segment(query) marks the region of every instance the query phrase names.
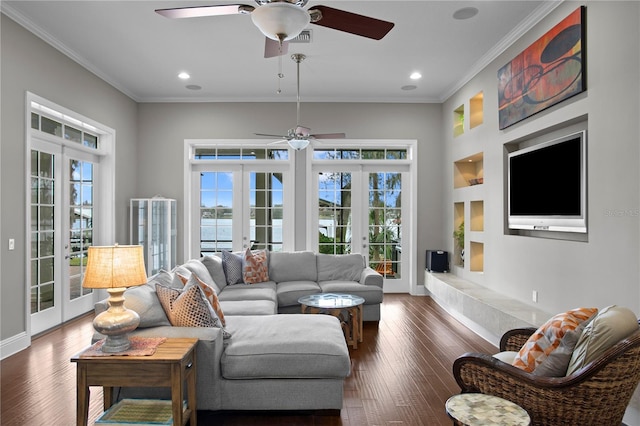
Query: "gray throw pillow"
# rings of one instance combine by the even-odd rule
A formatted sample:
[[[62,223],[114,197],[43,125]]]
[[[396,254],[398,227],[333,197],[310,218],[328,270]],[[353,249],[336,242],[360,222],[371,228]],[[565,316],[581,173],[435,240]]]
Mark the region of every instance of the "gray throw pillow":
[[[236,284],[243,283],[243,273],[242,256],[228,251],[222,251],[222,262],[227,284],[232,285]]]
[[[220,291],[227,285],[226,278],[222,262],[222,258],[219,256],[213,255],[215,256],[203,256],[200,260],[207,269],[211,277],[215,283],[218,287]]]
[[[171,325],[160,302],[157,297],[155,289],[155,284],[159,281],[151,281],[144,285],[130,288],[125,291],[124,296],[125,301],[124,303],[125,307],[136,312],[140,318],[139,328],[146,328],[158,326],[167,326]]]

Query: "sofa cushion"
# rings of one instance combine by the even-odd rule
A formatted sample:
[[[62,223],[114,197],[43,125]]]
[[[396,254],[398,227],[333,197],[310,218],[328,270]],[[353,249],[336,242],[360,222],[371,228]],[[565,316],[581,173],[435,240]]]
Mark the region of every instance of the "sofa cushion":
[[[227,285],[233,285],[243,283],[242,270],[243,269],[242,262],[242,256],[238,254],[227,251],[222,251],[222,262],[226,280]]]
[[[367,286],[351,281],[326,281],[318,283],[323,293],[345,293],[359,296],[365,299],[365,304],[378,304],[382,302],[383,298],[383,292],[381,287],[375,286]]]
[[[566,374],[569,375],[600,357],[605,351],[634,332],[638,330],[638,321],[635,314],[631,310],[619,306],[613,305],[602,309],[590,323],[583,330],[572,354]]]
[[[277,302],[276,287],[276,282],[271,281],[261,283],[248,285],[239,285],[227,286],[218,296],[221,301],[242,300],[267,300]]]
[[[170,322],[156,295],[155,282],[151,281],[144,285],[130,288],[125,291],[124,296],[124,303],[125,307],[136,312],[140,318],[139,328],[146,328],[150,327],[170,325]]]
[[[344,378],[350,373],[350,358],[341,327],[337,318],[327,315],[311,315],[293,314],[284,315],[228,317],[228,329],[234,335],[228,341],[221,360],[221,368],[222,376],[227,379],[309,378]]]
[[[269,256],[269,279],[278,283],[292,281],[317,281],[318,277],[316,259],[316,255],[309,251],[302,251],[298,252],[272,252]]]
[[[214,289],[218,294],[221,290],[221,289],[212,277],[207,268],[199,259],[191,259],[186,262],[175,269],[175,272],[185,276],[184,271],[186,269],[191,273],[195,273],[198,277],[203,282]],[[190,274],[185,277],[188,278]]]
[[[308,281],[292,281],[290,282],[281,282],[277,284],[277,294],[278,306],[282,307],[295,305],[299,305],[298,300],[301,297],[313,294],[321,293],[321,289],[316,282]]]
[[[266,250],[251,251],[248,247],[244,254],[243,261],[243,281],[247,284],[254,284],[269,281],[267,254]]]
[[[224,270],[221,257],[213,255],[215,256],[203,256],[200,260],[207,269],[211,277],[218,287],[221,292],[227,284]]]
[[[227,319],[232,316],[263,315],[272,315],[277,314],[277,303],[273,300],[229,300],[220,302],[221,306],[224,311]]]
[[[316,254],[318,275],[317,282],[338,280],[359,282],[362,272],[365,266],[363,256],[359,254],[331,255],[322,254]]]
[[[598,312],[597,308],[577,308],[555,316],[542,325],[527,341],[520,350],[514,361],[513,365],[535,375],[557,377],[565,375],[573,350],[584,327]]]

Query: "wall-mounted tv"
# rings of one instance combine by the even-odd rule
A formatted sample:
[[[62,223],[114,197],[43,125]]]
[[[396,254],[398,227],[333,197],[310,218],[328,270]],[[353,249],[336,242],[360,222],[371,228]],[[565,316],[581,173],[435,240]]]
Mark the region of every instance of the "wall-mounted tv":
[[[575,133],[518,150],[508,154],[508,228],[515,229],[587,233],[587,139],[585,130]]]

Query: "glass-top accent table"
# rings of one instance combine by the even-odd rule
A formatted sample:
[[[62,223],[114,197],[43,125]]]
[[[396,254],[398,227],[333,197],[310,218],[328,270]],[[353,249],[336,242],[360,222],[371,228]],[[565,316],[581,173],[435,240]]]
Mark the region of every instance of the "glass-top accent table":
[[[357,349],[357,343],[363,341],[362,331],[363,325],[363,317],[362,308],[365,301],[362,297],[350,294],[336,293],[325,293],[303,296],[297,300],[301,305],[302,313],[319,314],[328,314],[336,317],[340,320],[347,344]]]
[[[476,393],[469,393],[451,396],[445,404],[447,414],[452,418],[455,426],[498,426],[502,425],[509,426],[529,426],[531,421],[527,412],[520,406],[510,401],[495,396]]]

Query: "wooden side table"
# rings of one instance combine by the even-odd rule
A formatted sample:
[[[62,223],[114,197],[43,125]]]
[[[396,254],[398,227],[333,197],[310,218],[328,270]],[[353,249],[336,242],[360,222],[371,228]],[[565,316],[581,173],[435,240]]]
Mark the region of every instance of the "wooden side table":
[[[520,406],[510,401],[495,396],[477,393],[466,393],[464,394],[454,395],[447,400],[445,405],[446,411],[455,426],[530,426],[530,418],[527,412]]]
[[[113,404],[113,387],[171,387],[173,419],[174,425],[184,426],[189,420],[191,426],[197,426],[196,389],[196,347],[198,338],[169,338],[159,346],[154,354],[149,356],[129,356],[125,355],[93,356],[82,355],[86,350],[74,356],[71,361],[77,363],[77,426],[86,426],[88,422],[88,410],[90,393],[89,386],[103,386],[104,410],[108,410]],[[187,405],[183,408],[184,385],[186,381]]]

